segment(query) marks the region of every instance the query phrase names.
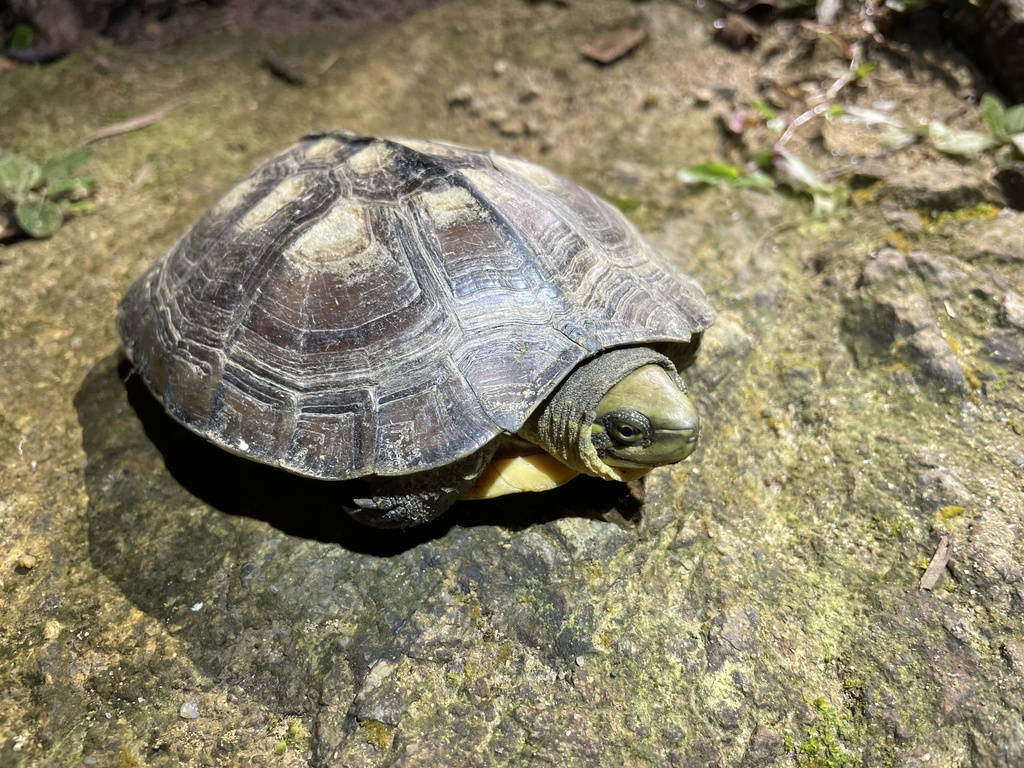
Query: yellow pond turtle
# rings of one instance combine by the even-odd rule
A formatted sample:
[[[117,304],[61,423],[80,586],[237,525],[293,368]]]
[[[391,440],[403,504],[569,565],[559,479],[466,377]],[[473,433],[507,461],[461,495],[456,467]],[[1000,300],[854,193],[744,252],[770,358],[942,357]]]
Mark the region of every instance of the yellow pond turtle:
[[[310,136],[256,169],[198,221],[175,246],[132,286],[119,306],[118,326],[128,355],[145,384],[175,420],[228,451],[314,479],[366,480],[366,496],[338,504],[372,526],[407,526],[433,519],[458,499],[554,487],[581,473],[624,482],[688,457],[698,441],[699,418],[677,371],[691,363],[715,314],[697,283],[668,264],[616,209],[578,186],[527,160],[433,141],[372,138],[334,131]]]

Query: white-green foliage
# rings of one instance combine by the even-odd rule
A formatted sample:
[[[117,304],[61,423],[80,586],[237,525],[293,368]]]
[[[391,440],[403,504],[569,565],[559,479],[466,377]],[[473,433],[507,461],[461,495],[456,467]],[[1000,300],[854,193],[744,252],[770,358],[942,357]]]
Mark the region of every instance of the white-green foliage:
[[[89,159],[89,148],[83,147],[51,158],[41,166],[22,155],[0,151],[0,209],[11,208],[16,225],[24,232],[34,238],[43,238],[51,235],[62,225],[66,212],[80,211],[88,207],[87,197],[91,194],[95,183],[93,177],[76,173]]]

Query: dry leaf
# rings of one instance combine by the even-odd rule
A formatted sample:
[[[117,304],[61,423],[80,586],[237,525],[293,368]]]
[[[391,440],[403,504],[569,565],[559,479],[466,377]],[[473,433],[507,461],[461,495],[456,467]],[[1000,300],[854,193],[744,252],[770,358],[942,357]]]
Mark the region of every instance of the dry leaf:
[[[617,60],[633,50],[647,37],[646,29],[625,27],[593,39],[581,48],[581,53],[588,58],[602,64],[608,64]]]

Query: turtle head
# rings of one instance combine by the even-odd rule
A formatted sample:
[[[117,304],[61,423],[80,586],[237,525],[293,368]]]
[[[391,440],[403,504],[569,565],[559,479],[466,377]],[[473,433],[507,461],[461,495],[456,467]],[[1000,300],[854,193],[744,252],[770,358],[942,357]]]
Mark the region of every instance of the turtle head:
[[[699,418],[683,382],[669,358],[647,347],[610,349],[581,365],[527,422],[519,434],[574,470],[611,480],[629,481],[641,476],[655,467],[682,461],[695,450],[699,431]]]
[[[612,387],[597,404],[595,418],[591,428],[591,440],[601,460],[611,466],[625,468],[649,468],[678,462],[689,456],[697,445],[700,423],[696,409],[678,376],[671,376],[662,365],[648,364],[633,371]]]

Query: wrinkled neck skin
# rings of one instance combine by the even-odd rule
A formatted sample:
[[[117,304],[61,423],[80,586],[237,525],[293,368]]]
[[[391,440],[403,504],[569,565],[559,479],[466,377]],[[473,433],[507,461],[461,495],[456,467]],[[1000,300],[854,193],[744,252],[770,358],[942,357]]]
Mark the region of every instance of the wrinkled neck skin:
[[[530,418],[519,434],[542,448],[571,468],[586,474],[614,481],[628,481],[644,476],[652,467],[636,468],[616,467],[606,464],[600,459],[591,438],[591,428],[596,417],[597,406],[609,389],[638,368],[653,363],[663,367],[678,381],[678,375],[672,362],[665,356],[645,347],[608,350],[578,368],[549,399]]]

